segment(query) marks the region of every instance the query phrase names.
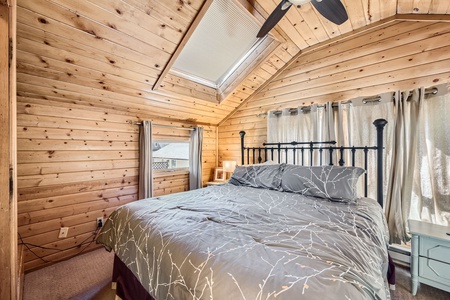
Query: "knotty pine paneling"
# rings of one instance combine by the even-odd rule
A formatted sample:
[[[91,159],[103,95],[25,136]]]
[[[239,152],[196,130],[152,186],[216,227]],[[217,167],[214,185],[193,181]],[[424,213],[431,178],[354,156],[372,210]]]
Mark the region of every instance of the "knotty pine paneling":
[[[215,96],[215,91],[198,84],[184,81],[181,85],[178,80],[168,76],[163,83],[164,87],[154,91],[153,86],[203,4],[203,0],[178,2],[150,1],[143,3],[134,0],[120,1],[98,1],[38,0],[34,1],[18,0],[18,86],[20,92],[30,92],[48,96],[54,93],[63,97],[106,107],[111,107],[136,113],[158,111],[158,116],[180,120],[185,120],[215,125],[227,116],[249,96],[259,88],[281,68],[282,63],[275,63],[278,59],[284,63],[290,60],[300,49],[293,41],[280,39],[281,44],[266,57],[257,57],[254,71],[243,80],[248,84],[236,84],[226,99],[219,104]],[[261,17],[261,12],[253,12]]]
[[[17,109],[18,151],[18,229],[24,241],[31,244],[45,247],[50,249],[30,247],[47,261],[54,261],[73,256],[86,246],[86,240],[96,228],[96,218],[101,216],[106,217],[118,206],[137,200],[138,186],[138,152],[139,126],[131,124],[141,119],[150,119],[156,124],[190,128],[193,124],[148,117],[146,114],[137,115],[96,106],[85,106],[75,102],[65,101],[52,95],[46,96],[27,93],[19,93]],[[154,192],[156,196],[189,190],[188,172],[178,172],[167,174],[154,174]],[[203,155],[205,183],[211,179],[212,171],[216,165],[216,126],[205,126]],[[155,126],[153,132],[156,140],[189,141],[190,131]],[[24,269],[29,270],[48,264],[38,258],[28,250],[24,250]],[[57,239],[60,227],[69,227],[69,234],[67,239]],[[98,247],[93,244],[88,249]],[[65,250],[70,247],[76,248]]]
[[[267,120],[264,115],[268,110],[299,106],[330,101],[340,101],[362,96],[370,96],[390,91],[410,89],[420,86],[429,87],[439,83],[450,82],[450,22],[413,22],[395,21],[381,28],[366,32],[362,35],[339,41],[320,50],[307,52],[301,55],[255,97],[246,103],[219,127],[219,161],[230,159],[240,161],[240,130],[246,130],[246,145],[260,146],[266,140],[267,128]]]

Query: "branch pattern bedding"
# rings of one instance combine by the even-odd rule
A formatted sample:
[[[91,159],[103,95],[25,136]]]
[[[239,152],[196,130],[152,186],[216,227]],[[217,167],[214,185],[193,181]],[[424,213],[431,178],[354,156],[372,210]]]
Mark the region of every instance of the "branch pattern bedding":
[[[381,208],[375,200],[366,198],[353,199],[349,201],[330,201],[330,199],[306,196],[301,193],[282,191],[283,170],[287,166],[277,165],[259,168],[237,170],[229,183],[186,192],[142,200],[125,205],[113,212],[99,235],[97,241],[116,254],[155,299],[324,299],[390,299],[386,278],[388,262],[387,248],[388,236],[386,222]],[[330,180],[330,174],[325,182],[321,179],[315,181],[318,188],[338,184],[339,180]],[[349,178],[346,174],[341,182],[349,183]]]

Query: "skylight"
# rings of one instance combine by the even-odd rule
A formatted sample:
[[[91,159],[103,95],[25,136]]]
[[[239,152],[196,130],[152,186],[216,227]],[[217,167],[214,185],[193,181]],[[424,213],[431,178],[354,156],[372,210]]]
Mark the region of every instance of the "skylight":
[[[227,0],[214,0],[171,68],[175,73],[191,80],[199,82],[218,89],[227,78],[245,59],[260,42],[256,37],[256,35],[261,26],[241,7],[233,1]]]

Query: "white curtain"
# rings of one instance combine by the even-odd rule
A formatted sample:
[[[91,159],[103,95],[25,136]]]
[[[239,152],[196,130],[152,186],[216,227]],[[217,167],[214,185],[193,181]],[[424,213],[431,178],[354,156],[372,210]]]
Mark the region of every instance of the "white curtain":
[[[412,191],[412,183],[415,166],[415,160],[417,145],[417,126],[421,121],[419,117],[423,105],[425,94],[425,88],[412,90],[409,98],[410,91],[402,92],[396,91],[394,104],[395,110],[395,119],[393,125],[395,131],[392,141],[394,149],[390,164],[390,177],[388,181],[388,190],[385,205],[385,210],[389,228],[391,243],[399,243],[408,241],[410,239],[407,232],[407,222],[409,215]]]
[[[349,102],[339,104],[336,126],[338,134],[338,146],[376,146],[376,128],[372,122],[377,119],[386,119],[388,122],[384,129],[384,144],[385,148],[383,152],[384,156],[383,175],[384,180],[383,191],[385,196],[387,192],[388,181],[390,169],[388,163],[392,154],[392,141],[393,132],[394,108],[392,102],[392,93],[386,93],[379,95],[379,101],[370,102],[366,102],[364,97],[355,98]],[[369,151],[368,156],[367,176],[368,178],[368,197],[376,199],[377,185],[376,179],[377,169],[376,151]],[[364,156],[362,151],[358,151],[356,155],[355,166],[364,166]],[[358,194],[363,196],[364,179],[363,175],[358,183]],[[345,165],[351,165],[351,154],[349,150],[345,154]]]
[[[191,131],[190,142],[190,149],[189,154],[190,152],[189,167],[189,180],[190,190],[202,188],[202,152],[203,132],[203,128],[199,127],[195,127],[193,131]]]
[[[267,139],[268,143],[285,142],[289,143],[295,141],[299,142],[322,141],[335,141],[334,124],[334,117],[332,103],[329,102],[324,105],[312,105],[310,109],[305,110],[300,107],[294,110],[287,108],[281,111],[272,111],[268,112],[268,122]],[[292,151],[286,160],[285,151],[281,151],[281,162],[293,163]],[[309,151],[304,151],[304,165],[310,165],[310,160]],[[296,155],[296,161],[298,165],[301,160],[301,154],[299,150]],[[328,162],[328,156],[324,154],[323,159],[324,164]],[[277,161],[277,154],[275,150],[274,156],[274,160]],[[318,160],[318,152],[313,159]],[[307,148],[308,144],[303,147]]]
[[[143,199],[148,198],[153,196],[153,183],[152,160],[152,123],[149,121],[142,121],[142,124],[140,128],[139,149],[139,184],[138,193],[139,199]]]
[[[450,86],[438,86],[439,94],[424,101],[420,117],[420,121],[417,126],[418,137],[417,142],[417,149],[415,157],[414,172],[411,201],[409,211],[409,218],[433,223],[450,227],[450,127],[449,122],[450,110]]]
[[[362,98],[352,99],[349,103],[338,103],[338,109],[334,110],[334,122],[331,110],[313,104],[309,113],[304,113],[299,109],[297,114],[288,114],[286,109],[277,115],[271,112],[268,123],[268,141],[272,142],[311,141],[336,140],[338,146],[376,146],[376,128],[372,124],[374,120],[382,118],[388,121],[384,131],[384,181],[385,209],[391,235],[391,242],[405,242],[409,240],[407,219],[421,220],[446,226],[450,226],[450,128],[448,120],[450,113],[450,85],[437,86],[439,95],[425,97],[424,88],[401,92],[399,91],[394,94],[388,93],[380,95],[380,100],[364,103]],[[371,150],[368,161],[368,196],[376,200],[376,152]],[[364,165],[364,157],[362,153],[356,156],[356,166]],[[351,154],[349,151],[344,155],[345,165],[351,165]],[[362,195],[363,180],[360,180],[359,194]]]

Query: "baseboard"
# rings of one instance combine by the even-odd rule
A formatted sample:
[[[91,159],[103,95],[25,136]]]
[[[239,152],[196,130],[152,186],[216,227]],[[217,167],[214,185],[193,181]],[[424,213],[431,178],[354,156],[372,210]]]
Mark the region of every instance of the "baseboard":
[[[411,249],[397,245],[389,245],[388,251],[394,263],[408,267],[410,266],[410,259],[411,255],[410,250]]]

